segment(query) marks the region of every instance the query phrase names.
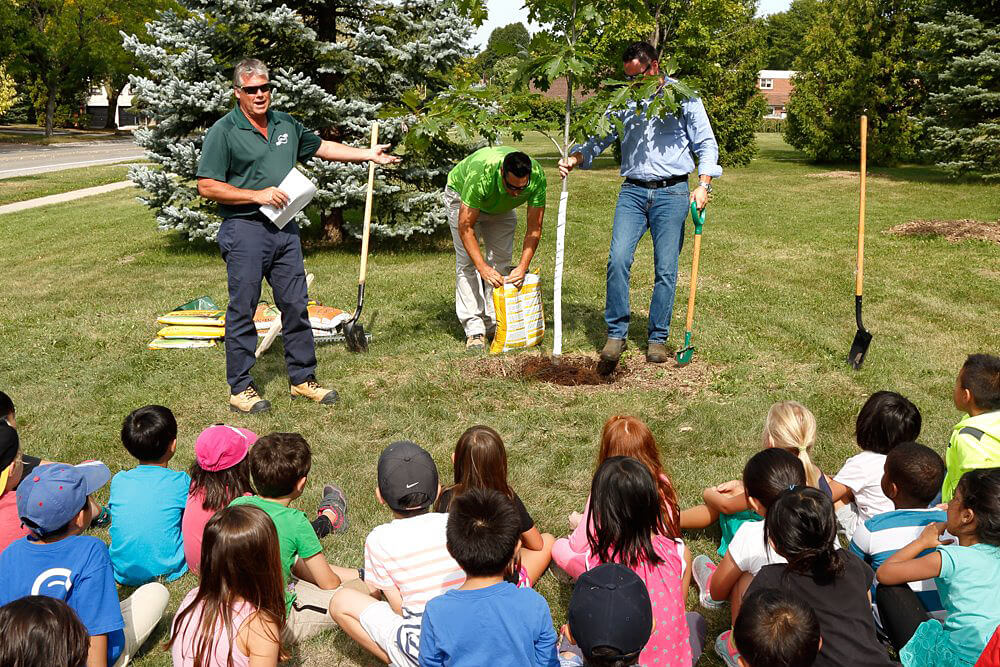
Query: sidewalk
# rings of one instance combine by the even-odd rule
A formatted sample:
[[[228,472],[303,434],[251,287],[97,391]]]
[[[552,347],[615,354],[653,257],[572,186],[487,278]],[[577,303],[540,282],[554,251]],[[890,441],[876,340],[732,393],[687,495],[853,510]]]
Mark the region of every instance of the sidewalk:
[[[64,193],[46,196],[0,206],[0,215],[22,211],[44,206],[66,202],[136,186],[132,181],[123,181],[115,183],[76,190]]]

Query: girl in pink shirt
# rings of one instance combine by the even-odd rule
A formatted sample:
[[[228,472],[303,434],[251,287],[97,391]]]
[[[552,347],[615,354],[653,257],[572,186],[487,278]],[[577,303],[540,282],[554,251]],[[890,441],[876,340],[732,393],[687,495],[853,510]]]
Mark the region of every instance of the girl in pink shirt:
[[[250,477],[247,453],[258,437],[253,431],[222,424],[216,424],[203,430],[195,442],[195,460],[189,471],[191,482],[182,520],[182,530],[185,558],[189,569],[197,574],[200,568],[203,532],[207,523],[217,511],[228,506],[233,499],[254,493]]]
[[[169,645],[174,667],[274,667],[287,656],[282,650],[280,636],[286,617],[279,544],[274,524],[265,512],[255,507],[244,505],[222,509],[211,518],[205,528],[202,548],[200,585],[184,598],[174,619]]]

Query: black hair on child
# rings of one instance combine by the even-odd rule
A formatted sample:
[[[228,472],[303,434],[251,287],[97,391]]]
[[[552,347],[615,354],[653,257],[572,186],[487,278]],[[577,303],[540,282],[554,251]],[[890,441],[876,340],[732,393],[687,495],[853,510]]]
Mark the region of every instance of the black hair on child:
[[[898,445],[887,454],[884,469],[889,480],[908,497],[927,505],[933,501],[941,489],[946,472],[946,466],[940,455],[929,448],[916,442],[906,442]]]
[[[1000,547],[1000,468],[971,469],[964,474],[958,483],[956,491],[961,495],[961,505],[973,511],[976,519],[976,534],[980,542]]]
[[[652,566],[658,565],[663,560],[654,550],[651,537],[655,534],[664,534],[659,491],[650,471],[645,464],[632,457],[616,456],[607,459],[600,465],[592,481],[589,510],[596,528],[593,533],[588,531],[587,540],[592,553],[604,563],[615,562],[631,568],[645,562]]]
[[[657,53],[653,46],[647,42],[640,41],[634,42],[628,45],[623,53],[622,60],[624,64],[637,59],[645,66],[658,58]]]
[[[532,168],[531,158],[528,155],[520,151],[515,151],[507,154],[504,158],[502,167],[505,174],[509,173],[518,178],[530,176]]]
[[[830,582],[843,572],[845,565],[843,552],[838,550],[837,535],[838,526],[832,501],[826,494],[810,487],[797,487],[782,493],[769,510],[765,518],[765,540],[773,545],[776,552],[787,559],[789,570],[813,578],[818,584],[823,585]]]
[[[861,449],[887,455],[898,443],[915,441],[920,434],[921,426],[921,416],[917,407],[910,401],[896,392],[880,391],[873,394],[865,403],[858,415],[856,423],[856,441]]]
[[[292,493],[297,482],[308,475],[311,467],[311,450],[305,439],[299,433],[272,433],[258,439],[249,452],[250,470],[253,484],[260,496],[268,498],[277,498],[287,496]]]
[[[590,657],[584,656],[584,667],[632,667],[638,664],[638,660],[641,650],[627,655],[620,655],[617,650],[611,647],[599,646],[593,649]]]
[[[121,431],[121,439],[127,451],[141,462],[159,461],[167,452],[171,443],[176,440],[178,428],[175,418],[170,409],[159,405],[148,405],[135,410],[125,418]]]
[[[238,463],[228,468],[217,471],[209,471],[202,468],[197,461],[193,462],[189,470],[189,476],[191,477],[190,492],[201,491],[203,498],[203,508],[207,511],[217,511],[227,507],[232,500],[247,493],[254,494],[254,488],[251,482],[251,478],[249,457],[246,457]]]
[[[746,494],[763,504],[765,509],[770,508],[781,493],[793,486],[806,486],[806,480],[804,467],[800,459],[786,450],[774,447],[760,451],[750,458],[745,465],[742,478]]]
[[[798,598],[786,592],[776,589],[759,589],[745,597],[733,629],[733,637],[740,654],[750,667],[808,667],[813,665],[819,651],[820,629],[818,620],[813,610]]]
[[[15,408],[11,398],[4,392],[0,390],[0,419],[3,419],[10,415],[15,413]]]
[[[469,576],[485,576],[502,575],[514,556],[520,529],[518,514],[511,500],[496,490],[475,488],[468,490],[452,499],[449,505],[446,535],[448,552]]]
[[[1000,357],[988,354],[972,354],[966,360],[959,375],[961,387],[970,392],[976,405],[980,410],[989,411],[1000,410]]]
[[[0,664],[4,667],[81,667],[86,664],[89,647],[89,639],[87,631],[74,611],[62,600],[46,596],[35,595],[21,598],[0,607],[0,636],[4,637],[0,645]]]

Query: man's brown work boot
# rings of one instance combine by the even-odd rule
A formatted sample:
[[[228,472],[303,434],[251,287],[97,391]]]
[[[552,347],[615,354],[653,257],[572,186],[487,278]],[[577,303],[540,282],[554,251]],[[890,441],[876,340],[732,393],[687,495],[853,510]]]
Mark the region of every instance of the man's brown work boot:
[[[626,346],[625,339],[608,338],[606,343],[600,353],[597,371],[600,375],[608,376],[613,373]]]
[[[311,377],[301,384],[290,386],[290,393],[292,398],[305,397],[313,401],[325,405],[335,404],[339,399],[339,395],[335,390],[322,387],[315,379]]]
[[[646,358],[647,362],[657,364],[666,362],[670,357],[663,342],[649,342],[648,344]]]
[[[231,411],[247,414],[257,413],[270,410],[270,402],[262,398],[254,386],[250,385],[244,390],[237,394],[231,394],[229,401]]]

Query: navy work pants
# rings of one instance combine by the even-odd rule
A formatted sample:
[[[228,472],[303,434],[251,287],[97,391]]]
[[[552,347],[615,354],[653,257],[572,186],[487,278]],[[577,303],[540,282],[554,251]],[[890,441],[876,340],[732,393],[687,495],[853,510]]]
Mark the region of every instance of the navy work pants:
[[[225,334],[227,380],[233,394],[239,394],[253,382],[250,372],[254,364],[257,334],[253,316],[260,298],[262,278],[266,278],[271,286],[276,305],[282,314],[282,335],[287,371],[292,384],[300,384],[315,375],[316,360],[313,336],[307,309],[307,289],[298,226],[291,221],[281,230],[268,221],[252,218],[227,218],[220,227],[217,240],[227,267],[229,302],[226,313]]]

